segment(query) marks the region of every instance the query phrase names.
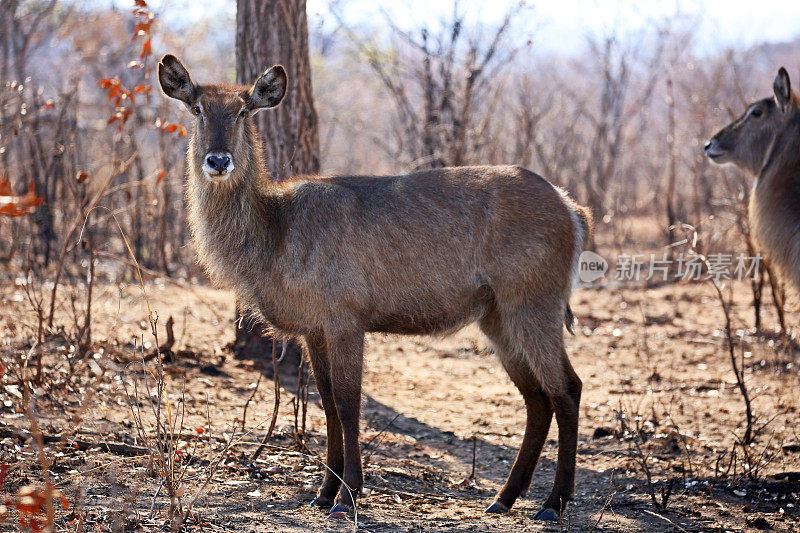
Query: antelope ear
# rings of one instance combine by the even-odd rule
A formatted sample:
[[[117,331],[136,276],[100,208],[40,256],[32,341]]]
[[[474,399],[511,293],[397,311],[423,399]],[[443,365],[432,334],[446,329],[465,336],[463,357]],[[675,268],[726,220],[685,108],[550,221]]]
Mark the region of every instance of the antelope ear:
[[[188,106],[191,106],[197,95],[197,89],[190,76],[189,72],[179,59],[172,55],[168,54],[163,57],[158,65],[158,76],[161,88],[165,95],[183,102]]]
[[[277,106],[282,100],[286,93],[288,80],[286,72],[283,66],[279,65],[275,65],[268,69],[257,79],[247,95],[247,101],[251,110],[254,111],[265,108],[269,108]]]
[[[773,87],[776,99],[781,111],[785,111],[791,101],[791,88],[789,76],[785,68],[781,66],[774,81]]]

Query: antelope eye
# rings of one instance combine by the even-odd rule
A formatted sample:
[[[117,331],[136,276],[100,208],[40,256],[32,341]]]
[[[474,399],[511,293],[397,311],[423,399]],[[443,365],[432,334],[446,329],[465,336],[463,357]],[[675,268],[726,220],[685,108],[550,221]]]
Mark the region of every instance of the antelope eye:
[[[238,119],[242,119],[246,117],[247,115],[247,111],[244,109],[243,109],[238,113],[237,117]]]
[[[199,106],[196,105],[192,107],[191,110],[194,115],[198,116],[201,114],[201,110]]]
[[[762,116],[763,112],[760,108],[754,108],[751,113],[752,116],[756,118],[758,118]]]

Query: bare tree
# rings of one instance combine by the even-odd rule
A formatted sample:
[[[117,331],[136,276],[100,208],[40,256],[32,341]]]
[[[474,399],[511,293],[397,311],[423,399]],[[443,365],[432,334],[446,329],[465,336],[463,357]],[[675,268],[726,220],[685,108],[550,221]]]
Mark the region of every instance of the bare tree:
[[[581,111],[569,94],[561,88],[565,81],[558,77],[558,66],[553,61],[546,60],[535,62],[524,68],[524,72],[515,78],[509,100],[504,106],[511,114],[507,121],[514,128],[506,134],[503,144],[513,149],[505,159],[519,163],[540,173],[558,185],[570,189],[573,193],[578,192],[577,177],[581,161],[579,152],[575,148],[581,137],[574,127],[581,115]]]
[[[474,163],[487,143],[487,136],[503,86],[502,73],[507,69],[521,47],[511,43],[511,28],[525,7],[523,2],[513,5],[506,13],[501,22],[486,35],[480,24],[470,28],[465,23],[466,13],[455,0],[451,16],[435,29],[427,25],[409,32],[395,25],[390,15],[384,12],[384,18],[391,31],[392,44],[386,49],[365,40],[346,24],[341,13],[335,8],[333,12],[390,96],[394,105],[393,142],[383,145],[392,156],[415,168],[430,168]]]
[[[599,99],[589,98],[576,94],[577,104],[582,111],[584,121],[588,123],[589,136],[588,143],[589,150],[585,158],[581,175],[586,194],[586,200],[598,219],[602,219],[608,207],[607,201],[613,180],[619,172],[621,150],[628,130],[636,125],[634,119],[642,117],[638,112],[649,104],[658,78],[658,67],[662,53],[664,39],[660,34],[655,47],[647,47],[650,57],[642,57],[642,47],[638,48],[634,45],[623,45],[618,36],[613,34],[600,39],[589,39],[589,54],[597,59],[598,77],[596,89]],[[637,91],[633,91],[633,77],[637,63],[643,63],[650,78],[643,78],[646,82]]]
[[[29,55],[37,45],[51,37],[55,32],[53,25],[43,31],[44,23],[51,14],[56,4],[55,0],[38,3],[15,0],[4,0],[0,5],[0,86],[5,87],[6,83],[13,79],[19,84],[18,88],[23,90],[28,71],[27,64]],[[49,262],[51,249],[56,237],[54,229],[54,216],[52,210],[52,202],[58,176],[53,176],[51,172],[53,168],[40,168],[45,165],[44,159],[47,152],[39,135],[34,135],[24,139],[19,138],[19,150],[27,152],[28,162],[39,168],[24,168],[25,180],[34,183],[43,196],[45,201],[33,216],[40,237],[36,242],[45,265]],[[32,115],[36,123],[31,125],[37,132],[40,128],[38,110],[45,105],[40,95],[31,90]],[[16,122],[17,117],[11,115],[4,117],[7,111],[6,105],[2,105],[2,122]]]
[[[56,0],[51,0],[44,2],[22,2],[18,0],[3,0],[0,4],[0,83],[4,83],[14,76],[18,81],[23,81],[27,72],[27,59],[32,50],[34,45],[43,40],[42,35],[39,31],[41,25],[52,12],[56,4]]]

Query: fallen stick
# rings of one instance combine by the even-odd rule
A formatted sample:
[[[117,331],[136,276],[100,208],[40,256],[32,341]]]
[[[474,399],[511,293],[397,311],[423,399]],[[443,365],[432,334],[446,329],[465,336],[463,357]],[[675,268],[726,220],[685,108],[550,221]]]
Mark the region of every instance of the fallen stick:
[[[77,439],[72,440],[62,437],[42,433],[42,439],[43,443],[48,444],[64,442],[66,447],[75,448],[82,451],[98,448],[104,451],[120,455],[131,456],[148,455],[149,451],[147,448],[120,443],[112,442],[94,442]],[[0,425],[0,438],[13,438],[23,443],[33,440],[33,436],[30,432],[10,426],[4,425]]]
[[[448,495],[440,495],[424,492],[426,493],[415,493],[390,489],[388,489],[372,486],[374,487],[366,487],[370,490],[379,493],[392,495],[396,495],[401,497],[419,499],[433,499],[439,501],[458,500],[465,501],[465,499],[456,496]]]

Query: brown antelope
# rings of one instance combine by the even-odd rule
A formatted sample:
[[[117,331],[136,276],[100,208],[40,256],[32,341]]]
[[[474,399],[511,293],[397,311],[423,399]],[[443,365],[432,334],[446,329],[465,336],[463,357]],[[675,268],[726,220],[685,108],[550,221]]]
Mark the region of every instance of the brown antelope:
[[[524,438],[506,483],[487,512],[506,512],[529,485],[555,412],[559,445],[554,487],[537,518],[557,520],[573,491],[581,384],[567,357],[563,337],[563,323],[572,324],[568,303],[577,272],[578,258],[590,233],[590,213],[541,177],[514,166],[447,168],[396,176],[299,177],[282,183],[272,182],[251,116],[261,109],[278,106],[287,90],[287,74],[281,65],[266,70],[251,87],[195,84],[183,64],[173,55],[165,55],[157,69],[164,94],[181,101],[196,117],[187,153],[189,218],[199,261],[216,283],[229,287],[273,330],[303,339],[327,420],[327,466],[321,486],[312,504],[334,512],[350,511],[363,484],[359,439],[364,332],[419,334],[450,332],[476,320],[495,346],[500,360],[523,397],[528,415]]]
[[[774,96],[762,99],[750,104],[743,115],[715,135],[705,146],[705,153],[715,164],[731,163],[753,175],[755,180],[749,202],[748,214],[752,233],[756,246],[777,269],[795,293],[800,293],[800,98],[792,91],[788,72],[781,66],[773,84]]]

